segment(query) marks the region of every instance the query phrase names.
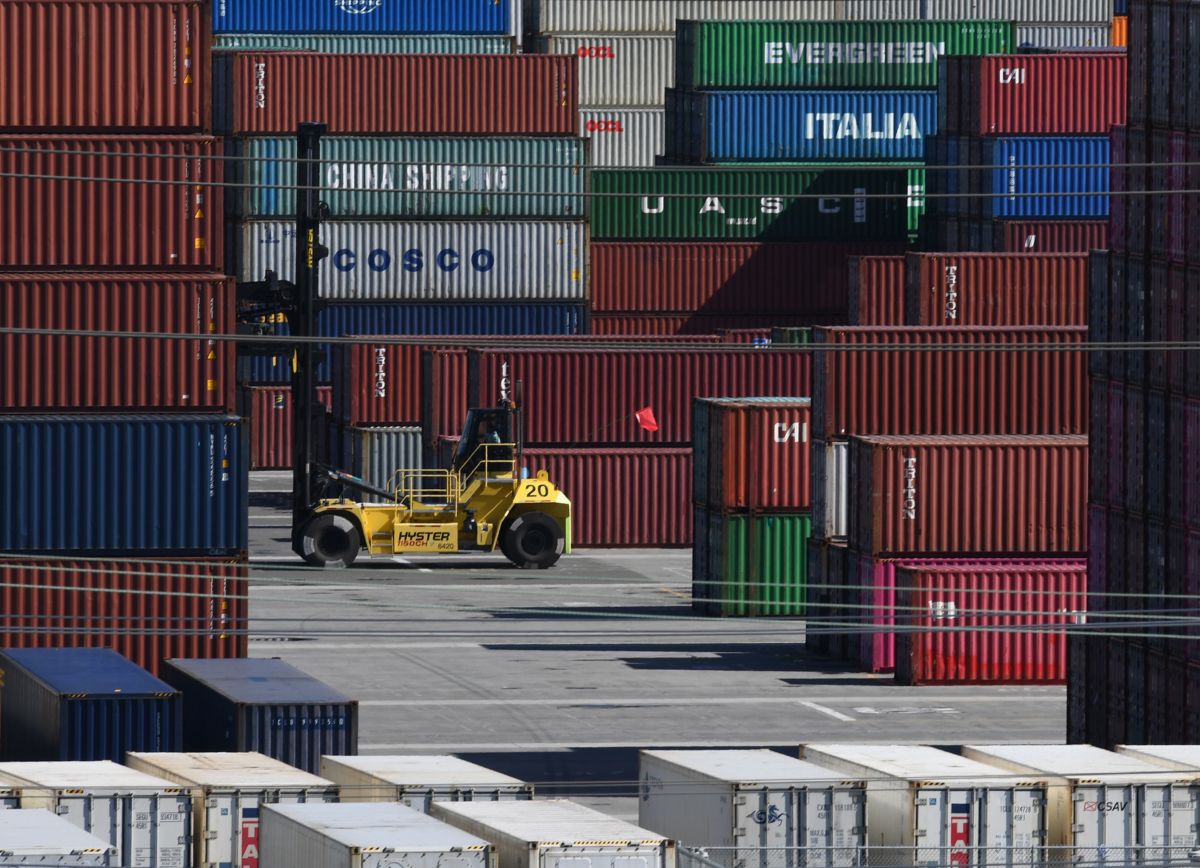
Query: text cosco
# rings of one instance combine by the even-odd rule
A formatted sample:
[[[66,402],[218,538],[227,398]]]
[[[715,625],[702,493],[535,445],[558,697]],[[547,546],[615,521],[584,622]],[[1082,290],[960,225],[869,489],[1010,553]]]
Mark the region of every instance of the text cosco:
[[[495,254],[488,249],[480,248],[466,255],[453,248],[443,248],[430,256],[421,248],[409,248],[400,253],[398,265],[404,271],[414,273],[420,272],[428,266],[450,274],[464,267],[482,274],[491,271],[495,265]],[[369,251],[362,259],[364,266],[374,272],[386,272],[393,266],[393,255],[388,249],[376,248]],[[341,272],[351,272],[360,266],[360,256],[352,248],[342,248],[333,253],[331,258],[334,268]]]

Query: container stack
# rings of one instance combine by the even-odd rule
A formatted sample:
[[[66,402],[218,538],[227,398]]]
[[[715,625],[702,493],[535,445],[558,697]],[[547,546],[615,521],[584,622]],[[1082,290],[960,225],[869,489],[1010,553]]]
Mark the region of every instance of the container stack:
[[[221,142],[209,135],[209,24],[199,4],[137,0],[41,1],[0,5],[0,35],[14,47],[4,52],[0,104],[0,195],[20,212],[0,253],[0,326],[107,333],[99,337],[52,334],[0,337],[0,454],[5,455],[0,522],[0,579],[5,595],[2,643],[5,647],[112,646],[153,671],[165,655],[237,656],[245,653],[247,455],[242,422],[236,416],[233,346],[211,336],[234,331],[235,287],[225,276]],[[61,76],[64,62],[81,56],[86,68],[78,75]],[[112,332],[179,336],[124,338]]]

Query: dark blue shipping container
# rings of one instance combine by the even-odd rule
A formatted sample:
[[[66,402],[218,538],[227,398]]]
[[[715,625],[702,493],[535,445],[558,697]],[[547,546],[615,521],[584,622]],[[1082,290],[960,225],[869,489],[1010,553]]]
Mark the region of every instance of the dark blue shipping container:
[[[1107,136],[1090,137],[1016,137],[981,140],[981,165],[989,166],[990,182],[985,180],[982,192],[994,194],[981,197],[980,206],[982,218],[1084,218],[1089,219],[1106,218],[1109,214],[1109,178],[1110,144]]]
[[[343,33],[504,34],[512,31],[512,0],[287,0],[213,0],[213,32],[276,33]]]
[[[182,692],[185,723],[183,737],[185,751],[256,751],[312,773],[318,773],[322,754],[355,755],[358,749],[358,703],[280,659],[174,659],[163,662],[162,678]]]
[[[586,333],[586,306],[578,304],[535,303],[497,304],[445,304],[380,303],[333,305],[318,313],[317,326],[320,336],[367,335],[569,335]],[[263,384],[289,382],[291,377],[291,357],[282,354],[278,356],[247,356],[239,359],[238,375],[240,382]],[[322,345],[326,356],[317,369],[318,381],[324,385],[332,381],[328,345]],[[275,334],[289,335],[287,323],[274,325]]]
[[[245,426],[234,416],[147,415],[96,415],[0,416],[0,552],[161,553],[208,555],[241,554],[247,546],[248,450]]]
[[[6,760],[35,761],[81,761],[108,760],[123,762],[126,751],[153,752],[182,750],[182,697],[176,690],[109,648],[73,648],[69,649],[13,649],[0,652],[0,751]]]
[[[667,91],[666,112],[667,146],[670,157],[711,163],[791,161],[920,161],[925,157],[925,137],[937,133],[937,92],[927,91],[678,91]]]

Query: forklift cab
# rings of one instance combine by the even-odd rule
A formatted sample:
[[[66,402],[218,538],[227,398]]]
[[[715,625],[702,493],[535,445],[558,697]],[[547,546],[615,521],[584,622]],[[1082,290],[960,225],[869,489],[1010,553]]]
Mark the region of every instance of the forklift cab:
[[[461,438],[453,455],[450,469],[465,477],[469,477],[482,469],[488,476],[512,472],[516,435],[513,410],[508,407],[494,408],[474,408],[469,410]]]

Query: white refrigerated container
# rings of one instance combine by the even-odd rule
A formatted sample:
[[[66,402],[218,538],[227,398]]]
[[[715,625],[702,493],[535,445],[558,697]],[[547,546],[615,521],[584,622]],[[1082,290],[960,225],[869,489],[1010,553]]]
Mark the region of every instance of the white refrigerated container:
[[[320,768],[323,776],[340,785],[342,802],[363,801],[395,801],[427,813],[433,800],[456,801],[496,801],[506,799],[529,799],[533,797],[533,786],[512,777],[451,755],[388,755],[332,756],[322,756]]]

